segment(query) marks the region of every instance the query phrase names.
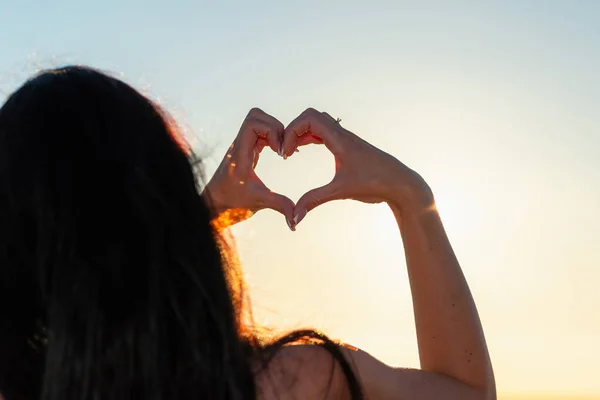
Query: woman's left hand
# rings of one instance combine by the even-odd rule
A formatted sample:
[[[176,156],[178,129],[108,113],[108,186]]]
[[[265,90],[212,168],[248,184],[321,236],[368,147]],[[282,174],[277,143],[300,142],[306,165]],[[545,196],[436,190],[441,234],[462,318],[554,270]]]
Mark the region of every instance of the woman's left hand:
[[[203,193],[216,214],[225,218],[225,223],[219,222],[221,226],[231,225],[247,218],[257,211],[267,208],[275,210],[284,215],[290,229],[295,205],[288,197],[270,191],[256,174],[254,170],[258,162],[260,153],[265,146],[269,146],[275,153],[282,154],[281,146],[284,129],[283,124],[276,119],[257,108],[253,108],[246,117],[235,140],[229,148],[222,162],[206,187]]]

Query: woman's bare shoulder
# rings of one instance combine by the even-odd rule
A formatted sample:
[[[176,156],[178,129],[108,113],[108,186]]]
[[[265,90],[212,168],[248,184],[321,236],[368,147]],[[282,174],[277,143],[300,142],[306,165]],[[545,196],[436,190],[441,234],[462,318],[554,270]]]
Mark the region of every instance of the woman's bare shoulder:
[[[323,399],[330,400],[343,400],[350,399],[348,382],[340,365],[326,349],[315,345],[296,345],[283,347],[270,364],[256,377],[261,400]],[[485,400],[495,398],[464,383],[443,375],[417,369],[392,367],[361,350],[342,346],[340,350],[351,367],[361,386],[365,399],[393,400],[404,399]]]
[[[257,376],[257,384],[260,400],[323,399],[340,400],[349,399],[348,385],[340,365],[327,350],[320,346],[314,345],[289,345],[281,348],[265,368],[261,368]]]

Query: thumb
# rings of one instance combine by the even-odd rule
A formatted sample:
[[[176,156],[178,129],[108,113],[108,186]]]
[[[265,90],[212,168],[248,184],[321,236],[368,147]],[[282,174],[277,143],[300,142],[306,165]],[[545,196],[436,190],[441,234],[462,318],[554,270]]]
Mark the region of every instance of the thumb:
[[[320,205],[330,201],[341,199],[338,188],[338,186],[333,180],[332,182],[324,186],[310,190],[303,195],[298,201],[295,208],[293,222],[295,227],[305,217],[307,213]]]
[[[289,198],[280,194],[272,192],[269,192],[263,201],[264,208],[269,208],[279,212],[285,216],[287,223],[291,230],[294,230],[292,225],[294,209],[295,205]]]

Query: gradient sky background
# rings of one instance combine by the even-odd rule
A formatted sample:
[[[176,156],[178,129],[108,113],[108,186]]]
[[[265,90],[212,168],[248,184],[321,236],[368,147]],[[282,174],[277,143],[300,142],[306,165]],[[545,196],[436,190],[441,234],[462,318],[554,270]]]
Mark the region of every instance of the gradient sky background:
[[[434,189],[443,218],[473,292],[484,323],[501,393],[600,394],[600,289],[600,213],[600,2],[592,1],[399,1],[247,1],[159,1],[0,0],[0,102],[37,68],[83,62],[121,75],[125,80],[159,99],[186,127],[199,152],[206,157],[208,173],[212,173],[250,108],[257,105],[286,123],[310,105],[342,118],[345,126],[419,171]],[[337,201],[312,212],[293,234],[280,215],[266,210],[234,229],[252,290],[258,320],[280,327],[316,326],[393,364],[419,366],[410,298],[399,234],[387,207]],[[296,200],[305,190],[327,182],[333,175],[333,159],[323,147],[306,148],[285,162],[266,150],[257,171],[267,184]]]

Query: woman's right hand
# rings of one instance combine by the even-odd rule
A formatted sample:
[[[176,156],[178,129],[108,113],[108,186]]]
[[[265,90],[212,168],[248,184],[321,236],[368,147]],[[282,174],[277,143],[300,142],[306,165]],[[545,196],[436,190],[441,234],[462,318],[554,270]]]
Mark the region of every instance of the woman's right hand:
[[[284,157],[291,156],[299,146],[313,143],[324,144],[334,154],[336,170],[334,177],[329,184],[309,191],[300,198],[295,207],[294,218],[295,226],[306,216],[307,212],[328,201],[344,199],[352,199],[368,203],[387,202],[399,210],[416,207],[421,208],[430,206],[433,202],[431,191],[421,176],[389,154],[371,145],[353,133],[342,127],[339,122],[328,114],[309,108],[287,126],[284,133],[283,150]]]

